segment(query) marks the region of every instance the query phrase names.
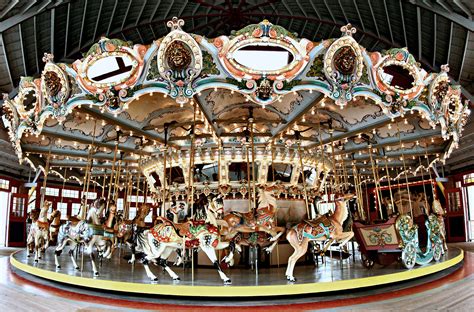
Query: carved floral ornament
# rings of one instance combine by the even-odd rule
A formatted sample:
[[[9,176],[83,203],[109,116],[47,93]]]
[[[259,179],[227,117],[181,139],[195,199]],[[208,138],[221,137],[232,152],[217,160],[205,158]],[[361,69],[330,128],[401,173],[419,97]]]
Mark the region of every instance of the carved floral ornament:
[[[207,89],[223,88],[243,94],[248,100],[265,106],[281,99],[286,94],[302,91],[317,92],[334,101],[343,108],[356,97],[363,97],[371,100],[381,107],[386,115],[393,118],[415,110],[423,114],[433,126],[440,124],[444,137],[458,141],[469,114],[467,103],[462,103],[459,88],[452,85],[447,74],[449,68],[443,67],[441,73],[426,73],[406,49],[393,49],[381,52],[369,52],[352,38],[355,28],[350,25],[341,28],[342,34],[340,38],[314,42],[301,38],[281,27],[265,20],[258,24],[250,25],[227,36],[221,36],[213,40],[187,33],[182,29],[184,21],[174,17],[168,24],[171,33],[146,46],[115,39],[102,38],[80,59],[71,64],[56,64],[49,53],[45,57],[46,64],[40,78],[22,77],[16,98],[5,100],[8,113],[4,117],[10,121],[13,144],[21,151],[19,142],[24,132],[39,133],[48,115],[62,122],[78,105],[90,105],[117,114],[126,109],[130,102],[145,94],[161,93],[174,99],[181,105],[186,105],[196,95]],[[279,59],[279,63],[268,63],[263,55],[272,55]]]

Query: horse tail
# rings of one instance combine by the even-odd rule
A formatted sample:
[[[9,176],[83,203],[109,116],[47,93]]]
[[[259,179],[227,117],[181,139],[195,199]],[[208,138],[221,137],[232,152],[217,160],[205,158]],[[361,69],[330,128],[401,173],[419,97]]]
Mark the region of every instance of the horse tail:
[[[349,209],[347,209],[347,215],[346,219],[344,220],[342,225],[343,231],[344,232],[348,232],[352,231],[353,220],[352,213],[350,212],[348,212]]]

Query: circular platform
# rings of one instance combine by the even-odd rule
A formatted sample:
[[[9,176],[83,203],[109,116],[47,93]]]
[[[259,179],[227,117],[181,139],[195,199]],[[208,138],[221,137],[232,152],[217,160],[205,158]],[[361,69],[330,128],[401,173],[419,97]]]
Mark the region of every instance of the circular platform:
[[[182,278],[179,282],[172,281],[168,274],[157,267],[150,267],[159,278],[158,283],[149,281],[141,264],[130,265],[123,258],[124,254],[116,252],[110,260],[104,261],[100,269],[100,277],[92,277],[90,261],[84,258],[84,268],[83,272],[74,269],[68,256],[64,255],[60,258],[62,268],[57,271],[54,265],[54,255],[52,247],[39,263],[34,263],[33,259],[26,256],[26,251],[20,251],[11,255],[10,263],[17,269],[30,274],[53,281],[105,291],[111,291],[142,294],[195,297],[246,297],[304,295],[349,290],[401,282],[422,277],[454,267],[463,261],[464,253],[461,249],[451,248],[442,258],[440,262],[432,262],[428,265],[418,266],[411,270],[407,270],[397,263],[389,266],[376,266],[370,270],[365,269],[358,260],[354,262],[350,258],[342,261],[331,259],[318,267],[307,265],[303,265],[295,267],[295,276],[299,279],[295,285],[287,282],[284,274],[287,267],[258,269],[258,273],[248,269],[230,268],[225,273],[232,279],[233,285],[224,286],[215,269],[200,267],[195,269],[194,282],[192,282],[191,270],[180,267],[171,268]],[[80,266],[81,260],[80,256],[77,260]]]

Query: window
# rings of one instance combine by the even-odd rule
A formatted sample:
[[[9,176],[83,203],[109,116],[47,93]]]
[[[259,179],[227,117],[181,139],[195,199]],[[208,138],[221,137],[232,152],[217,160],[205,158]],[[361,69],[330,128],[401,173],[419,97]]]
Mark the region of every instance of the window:
[[[247,163],[245,162],[234,162],[236,163],[231,163],[229,166],[229,180],[232,181],[237,181],[248,180],[247,173]],[[253,180],[252,176],[253,174],[252,170],[253,164],[251,163],[249,164],[250,180]],[[255,175],[258,176],[258,166],[256,166],[255,171]]]
[[[150,211],[148,215],[147,215],[144,221],[147,223],[149,223],[153,222],[153,214],[151,210]]]
[[[50,196],[58,197],[59,195],[59,190],[58,188],[54,188],[46,187],[46,190],[45,195]]]
[[[11,213],[11,216],[17,217],[21,217],[20,218],[24,216],[25,200],[25,198],[17,197],[13,197],[13,205]]]
[[[18,193],[18,188],[16,187],[12,187],[11,192],[11,193],[15,194],[13,193]]]
[[[147,203],[149,203],[153,204],[154,202],[153,198],[150,196],[148,196],[147,199]]]
[[[174,183],[184,183],[184,176],[182,168],[178,167],[172,167],[171,170],[169,168],[167,168],[167,185],[171,185]]]
[[[289,183],[291,180],[291,175],[293,170],[293,166],[291,164],[277,163],[272,163],[268,168],[267,180],[268,182],[279,181]]]
[[[130,220],[134,218],[135,218],[137,212],[137,208],[135,207],[130,207],[129,212],[129,218]]]
[[[30,192],[32,191],[28,192],[31,193],[31,194],[28,199],[29,200],[28,207],[28,211],[32,211],[30,210],[35,209],[36,195],[36,191],[34,191]]]
[[[0,189],[9,190],[9,180],[1,179],[0,180]]]
[[[118,198],[117,200],[116,207],[117,205],[117,210],[122,210],[123,212],[124,204],[124,199],[122,198]]]
[[[128,201],[131,202],[136,203],[137,201],[137,196],[133,195],[129,196],[128,197]],[[143,203],[144,199],[144,196],[140,195],[139,197],[138,195],[138,202],[139,202]]]
[[[79,213],[81,205],[80,203],[73,203],[72,206],[72,210],[71,215],[73,216],[77,216]]]
[[[67,203],[57,203],[58,210],[61,212],[61,220],[66,220],[67,218],[67,207],[68,207]]]
[[[82,192],[82,197],[81,197],[82,199],[85,195],[86,196],[88,200],[93,200],[97,199],[97,193],[93,192]]]
[[[62,196],[66,198],[79,198],[79,192],[78,190],[64,189],[62,191]]]
[[[314,168],[305,166],[304,169],[304,174],[306,178],[306,184],[313,184],[314,181],[316,177],[317,172],[316,171]],[[300,171],[299,176],[298,183],[302,183],[302,175]]]
[[[199,164],[195,165],[194,174],[194,181],[197,182],[217,182],[218,178],[218,167],[217,163],[212,163],[208,164]]]
[[[474,173],[469,173],[471,174],[467,174],[463,176],[463,183],[465,186],[469,185],[473,185],[474,183]]]

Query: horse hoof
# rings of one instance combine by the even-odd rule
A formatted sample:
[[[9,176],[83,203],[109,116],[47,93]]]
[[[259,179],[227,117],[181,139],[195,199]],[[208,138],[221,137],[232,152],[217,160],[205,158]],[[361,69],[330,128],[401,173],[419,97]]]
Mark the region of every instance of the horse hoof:
[[[152,278],[151,279],[152,282],[157,282],[158,280],[158,278],[156,277]]]
[[[231,285],[232,283],[233,282],[229,279],[224,281],[224,285]]]
[[[30,258],[30,255],[27,255],[28,258]]]
[[[94,272],[94,276],[97,276],[95,277],[99,276],[99,272]]]
[[[61,269],[61,266],[59,265],[56,266],[57,269]]]
[[[295,283],[296,282],[296,278],[295,278],[291,276],[287,276],[287,280],[292,283]]]
[[[181,278],[177,277],[172,280],[176,281],[180,281],[180,279]]]
[[[78,270],[80,269],[79,266],[76,266],[75,269]]]
[[[38,263],[38,259],[35,259],[34,262],[37,263]]]
[[[39,255],[38,259],[42,259],[41,255],[40,257]]]

